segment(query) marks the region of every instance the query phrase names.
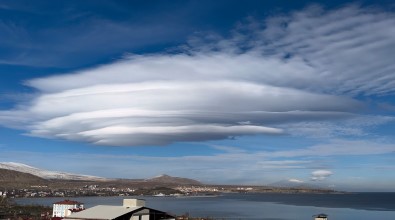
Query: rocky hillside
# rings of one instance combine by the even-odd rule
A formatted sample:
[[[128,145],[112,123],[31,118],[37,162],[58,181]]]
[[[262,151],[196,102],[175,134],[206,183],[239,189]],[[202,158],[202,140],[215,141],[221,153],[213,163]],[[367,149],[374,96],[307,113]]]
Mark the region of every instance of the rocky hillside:
[[[29,187],[33,185],[47,185],[48,181],[44,179],[31,174],[16,171],[5,169],[0,169],[0,186],[5,187]]]
[[[45,170],[34,167],[24,164],[12,162],[0,162],[0,169],[5,169],[27,173],[40,177],[44,179],[66,180],[71,180],[92,181],[106,181],[107,179],[105,178],[87,175],[75,174],[65,172],[53,171]]]
[[[145,180],[145,182],[158,183],[160,183],[170,185],[202,185],[202,183],[198,181],[191,179],[178,177],[174,177],[167,175],[162,175],[149,179]]]
[[[97,185],[98,187],[135,188],[146,188],[167,187],[171,187],[183,185],[203,185],[200,182],[192,179],[178,177],[174,177],[167,175],[163,175],[148,179],[108,179],[99,177],[62,172],[45,170],[37,168],[24,164],[12,162],[0,162],[0,186],[18,188],[22,188],[34,186],[40,186],[44,185],[52,189],[75,189],[84,187],[86,185]]]

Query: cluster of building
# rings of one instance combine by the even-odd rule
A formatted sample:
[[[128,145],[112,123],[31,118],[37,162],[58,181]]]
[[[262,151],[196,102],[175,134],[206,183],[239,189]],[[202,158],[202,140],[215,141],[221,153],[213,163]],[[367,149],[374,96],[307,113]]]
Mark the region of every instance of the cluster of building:
[[[129,196],[140,195],[141,192],[133,188],[125,188],[121,189],[112,187],[100,188],[96,185],[88,185],[84,187],[77,189],[60,189],[40,188],[18,189],[12,189],[7,191],[1,192],[0,190],[0,196],[4,195],[4,198],[6,194],[8,198],[37,197],[70,197],[93,196]],[[226,188],[213,187],[207,186],[180,186],[173,189],[177,190],[181,193],[174,194],[170,194],[163,192],[162,193],[166,195],[187,195],[199,193],[217,193],[221,192],[242,191],[247,189],[235,188],[231,190]],[[153,189],[150,191],[155,192],[159,190]],[[146,194],[147,193],[151,192],[146,190]]]
[[[207,192],[217,192],[221,191],[216,187],[200,186],[181,186],[174,188],[185,194],[189,194]]]
[[[87,186],[86,188],[76,189],[51,189],[42,187],[38,188],[39,187],[33,187],[26,189],[9,189],[11,190],[0,191],[0,196],[11,198],[32,197],[67,197],[90,196],[128,196],[132,195],[135,190],[130,188],[122,189],[112,188],[108,187],[104,188],[98,188],[94,186]]]

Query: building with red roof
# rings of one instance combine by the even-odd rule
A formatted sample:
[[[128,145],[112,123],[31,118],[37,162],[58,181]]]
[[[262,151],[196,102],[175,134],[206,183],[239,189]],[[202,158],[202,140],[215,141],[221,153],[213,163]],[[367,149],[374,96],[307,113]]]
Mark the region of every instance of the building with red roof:
[[[57,202],[53,204],[53,212],[52,217],[64,217],[69,215],[74,212],[72,211],[74,210],[79,210],[79,211],[84,209],[83,204],[83,203],[76,201],[69,200],[65,200],[63,201]]]

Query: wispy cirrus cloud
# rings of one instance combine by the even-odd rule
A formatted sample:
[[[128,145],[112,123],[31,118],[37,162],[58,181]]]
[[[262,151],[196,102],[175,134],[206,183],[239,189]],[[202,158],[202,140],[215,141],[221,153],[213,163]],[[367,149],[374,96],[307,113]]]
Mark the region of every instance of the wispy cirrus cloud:
[[[363,138],[367,137],[372,136],[371,131],[381,126],[395,121],[395,117],[391,116],[371,115],[355,115],[355,116],[343,119],[341,119],[341,124],[339,120],[330,121],[308,122],[303,122],[286,124],[282,126],[285,131],[295,136],[307,136],[320,139],[329,138],[334,138],[351,136]]]
[[[387,154],[395,152],[395,145],[391,143],[367,140],[353,140],[335,139],[329,141],[326,143],[322,143],[299,149],[281,151],[277,151],[269,153],[268,156],[273,157],[307,157],[311,156],[316,157],[320,157],[346,155],[372,155]]]
[[[255,21],[239,26],[228,39],[217,37],[184,48],[182,52],[175,54],[153,54],[129,57],[111,64],[62,75],[30,80],[25,84],[39,91],[38,96],[14,109],[0,112],[0,124],[26,130],[29,135],[85,142],[102,145],[119,146],[162,145],[185,141],[202,141],[224,139],[244,135],[272,135],[285,133],[283,125],[289,123],[301,123],[350,118],[366,114],[364,103],[358,100],[359,96],[379,95],[383,96],[393,94],[395,90],[395,65],[390,58],[395,47],[395,16],[389,12],[352,6],[329,11],[315,6],[283,16],[269,18],[262,22]],[[350,135],[359,135],[359,130],[342,130]]]

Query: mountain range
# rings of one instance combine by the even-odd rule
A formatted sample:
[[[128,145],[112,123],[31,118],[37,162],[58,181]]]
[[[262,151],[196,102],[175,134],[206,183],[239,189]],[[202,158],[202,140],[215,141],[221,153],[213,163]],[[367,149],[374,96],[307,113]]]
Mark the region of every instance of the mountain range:
[[[147,179],[112,179],[88,175],[76,174],[58,171],[52,171],[41,169],[20,163],[12,162],[0,162],[0,170],[3,169],[0,173],[0,180],[4,185],[6,181],[10,183],[15,182],[29,182],[33,184],[43,183],[47,180],[58,181],[73,181],[104,182],[115,182],[123,184],[133,184],[156,185],[164,185],[168,186],[181,185],[202,185],[202,183],[192,179],[177,177],[173,177],[165,174]],[[290,179],[286,180],[282,180],[268,185],[274,187],[297,188],[324,188],[321,186],[295,179]],[[15,171],[17,172],[10,172]]]
[[[20,163],[10,162],[0,162],[0,169],[5,169],[10,170],[31,174],[35,176],[40,177],[44,179],[51,179],[72,180],[94,181],[104,181],[108,180],[108,179],[100,177],[87,175],[75,174],[64,172],[54,171],[50,171],[37,168],[24,164]]]
[[[10,162],[0,162],[0,190],[10,188],[16,189],[37,188],[44,188],[48,190],[60,190],[69,189],[73,192],[93,186],[94,188],[105,189],[111,189],[115,188],[122,189],[140,189],[135,192],[137,193],[150,195],[156,192],[151,189],[164,189],[168,190],[178,186],[204,186],[221,187],[227,191],[232,192],[239,192],[239,186],[235,185],[207,185],[192,179],[177,177],[173,177],[165,174],[147,179],[110,179],[101,177],[68,173],[66,172],[50,171],[37,168],[25,164]],[[322,187],[313,186],[303,181],[295,179],[290,179],[277,182],[268,186],[253,186],[255,192],[278,192],[293,193],[297,192],[322,193],[328,193],[333,192]],[[88,189],[85,193],[89,193]],[[75,196],[74,194],[68,196]]]
[[[62,182],[72,184],[70,181],[76,184],[76,180],[81,183],[86,182],[104,183],[108,184],[125,185],[135,185],[158,186],[192,185],[201,185],[202,183],[192,179],[177,177],[173,177],[165,174],[144,180],[142,179],[112,179],[94,176],[77,174],[55,171],[50,171],[33,167],[25,164],[12,162],[0,162],[0,184],[10,184],[18,182],[20,184],[39,184],[58,183]]]

